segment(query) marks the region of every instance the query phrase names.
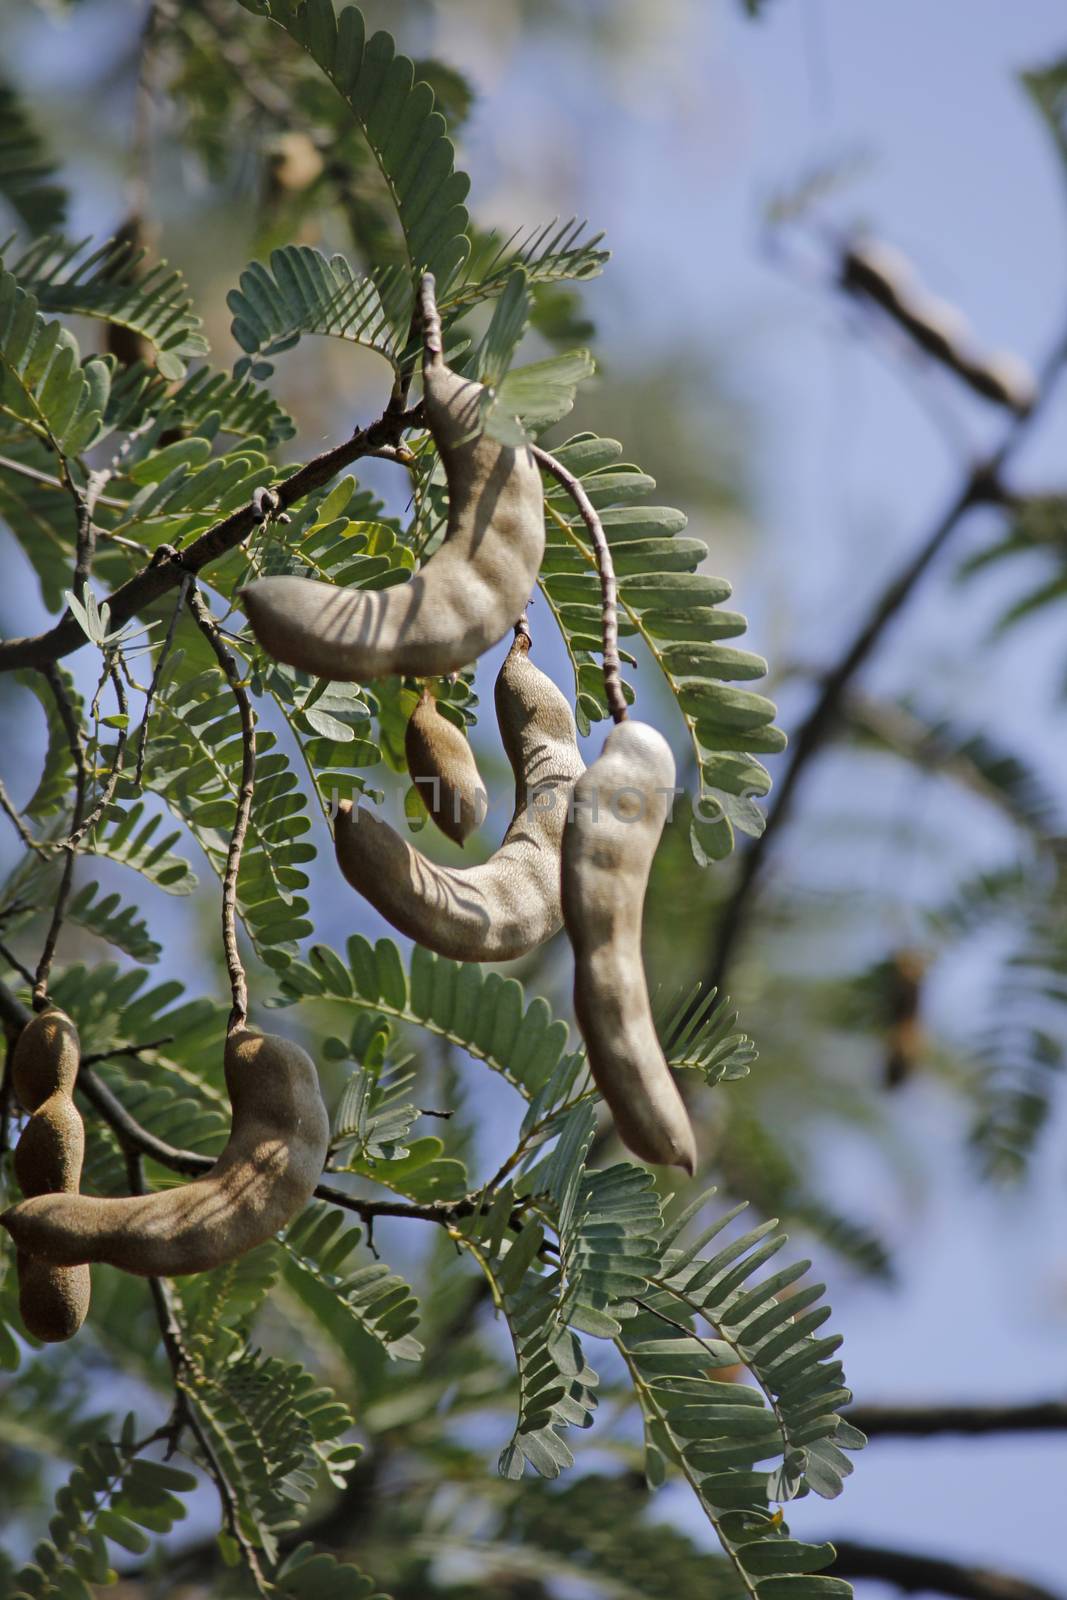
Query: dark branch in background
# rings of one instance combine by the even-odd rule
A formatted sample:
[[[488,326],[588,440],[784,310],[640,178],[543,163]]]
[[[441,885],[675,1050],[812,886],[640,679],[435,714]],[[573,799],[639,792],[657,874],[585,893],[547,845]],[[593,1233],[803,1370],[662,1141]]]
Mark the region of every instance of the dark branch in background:
[[[827,1575],[853,1579],[870,1579],[892,1584],[907,1594],[938,1593],[959,1600],[1063,1600],[1062,1596],[1038,1584],[1010,1575],[983,1568],[966,1566],[940,1558],[831,1538],[838,1554]]]
[[[606,700],[615,724],[626,720],[628,711],[621,680],[621,667],[618,649],[617,588],[610,547],[598,514],[579,479],[550,454],[538,446],[530,445],[533,458],[564,487],[574,501],[589,533],[594,549],[600,579],[602,604],[603,672]]]
[[[112,630],[118,630],[142,610],[176,586],[185,574],[195,574],[239,546],[258,525],[254,505],[250,502],[204,532],[182,552],[161,548],[147,567],[108,596]],[[421,408],[387,409],[379,419],[344,442],[312,460],[276,486],[279,508],[283,510],[326,483],[338,472],[359,458],[375,456],[402,461],[396,447],[404,430],[421,423]],[[68,612],[52,628],[38,635],[0,641],[0,672],[25,667],[43,667],[79,649],[88,640],[76,619]]]
[[[1003,498],[1000,477],[1003,468],[1021,445],[1034,418],[1041,412],[1067,356],[1067,339],[1060,340],[1043,369],[1033,408],[1013,420],[1000,446],[987,461],[968,468],[962,485],[923,542],[879,596],[836,665],[823,678],[821,692],[793,740],[784,770],[777,780],[763,835],[753,843],[741,861],[737,882],[720,921],[716,944],[705,977],[705,987],[717,987],[721,992],[736,945],[740,940],[771,844],[790,815],[797,788],[808,765],[834,729],[842,700],[857,673],[867,663],[883,636],[966,515],[976,505],[1000,502]]]
[[[44,673],[54,696],[66,733],[75,769],[75,795],[72,819],[73,831],[63,847],[66,857],[49,927],[37,969],[33,989],[34,1010],[43,1010],[47,1003],[47,991],[52,962],[69,899],[77,850],[76,840],[84,815],[88,774],[81,728],[57,666],[52,662],[45,667]]]
[[[922,1437],[948,1433],[975,1436],[987,1434],[1015,1432],[1057,1432],[1067,1430],[1067,1401],[1053,1400],[1013,1404],[971,1405],[961,1404],[939,1405],[877,1405],[853,1406],[844,1413],[847,1421],[871,1437]]]
[[[218,625],[208,609],[195,584],[188,593],[188,604],[194,619],[207,640],[229,682],[240,715],[242,747],[242,772],[236,813],[229,846],[223,883],[222,912],[223,943],[232,996],[232,1007],[228,1025],[230,1031],[243,1027],[247,1019],[248,1003],[247,981],[238,946],[236,927],[236,896],[241,857],[250,818],[255,782],[255,720],[249,696],[242,684],[236,659],[223,642]]]

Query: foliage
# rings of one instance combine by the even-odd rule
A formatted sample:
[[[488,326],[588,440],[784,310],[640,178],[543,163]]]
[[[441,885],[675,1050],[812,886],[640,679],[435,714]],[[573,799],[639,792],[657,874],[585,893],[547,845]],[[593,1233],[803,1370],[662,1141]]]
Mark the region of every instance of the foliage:
[[[368,590],[406,583],[441,531],[443,476],[416,412],[407,417],[399,514],[355,476],[334,475],[274,514],[265,494],[298,470],[277,456],[296,426],[273,392],[278,358],[312,334],[370,348],[389,362],[392,401],[408,408],[418,346],[411,315],[419,273],[435,272],[450,359],[489,386],[483,427],[518,446],[558,424],[595,368],[577,292],[608,260],[600,236],[573,219],[502,234],[475,228],[442,107],[464,116],[470,87],[443,63],[416,64],[329,0],[221,0],[201,8],[158,8],[139,46],[181,103],[181,136],[220,182],[249,118],[303,141],[314,174],[300,190],[276,144],[261,220],[266,258],[248,264],[227,297],[240,354],[231,374],[203,365],[216,307],[199,309],[183,275],[140,249],[131,226],[112,239],[68,241],[54,173],[19,103],[0,93],[0,146],[14,153],[0,186],[29,235],[6,243],[0,287],[0,511],[33,570],[45,608],[77,619],[96,689],[80,694],[67,672],[19,674],[47,721],[43,769],[9,807],[27,848],[0,889],[4,938],[25,941],[28,962],[58,895],[64,928],[48,992],[75,1020],[95,1077],[87,1081],[85,1190],[110,1196],[181,1181],[221,1147],[227,1123],[214,935],[199,931],[198,874],[212,903],[231,872],[257,1016],[269,1005],[313,1044],[334,1115],[328,1168],[316,1199],[281,1235],[232,1265],[168,1284],[97,1269],[88,1328],[70,1348],[45,1353],[21,1333],[10,1272],[0,1287],[0,1362],[29,1398],[0,1457],[0,1490],[36,1492],[57,1458],[72,1468],[43,1539],[13,1578],[18,1595],[83,1594],[145,1557],[185,1514],[181,1496],[206,1481],[220,1498],[218,1541],[173,1551],[214,1593],[367,1596],[380,1580],[442,1593],[439,1487],[463,1484],[493,1525],[481,1553],[626,1593],[822,1599],[847,1588],[818,1574],[832,1552],[789,1537],[780,1507],[800,1494],[836,1495],[860,1438],[839,1415],[848,1398],[821,1294],[768,1220],[741,1232],[708,1190],[687,1205],[635,1163],[604,1159],[594,1086],[566,1021],[515,978],[353,933],[342,956],[319,938],[318,834],[338,795],[370,792],[374,768],[399,769],[414,683],[324,684],[263,658],[234,616],[248,577],[287,571]],[[766,664],[736,645],[746,626],[678,510],[646,504],[655,486],[614,441],[581,431],[556,451],[598,506],[616,561],[623,637],[646,650],[689,739],[699,781],[692,847],[703,865],[761,826],[762,755],[782,749],[773,703],[752,690]],[[545,478],[548,548],[540,590],[564,641],[581,729],[604,717],[598,592],[587,530],[554,479]],[[665,1054],[693,1087],[727,1101],[757,1056],[725,998],[687,986],[656,997]],[[625,1572],[580,1453],[588,1429],[600,1447],[604,1498],[644,1519],[636,1478],[689,1485],[723,1553],[643,1521]],[[209,554],[123,628],[111,627],[112,592],[195,548]],[[467,1068],[494,1073],[517,1124],[486,1162]],[[92,1411],[88,1367],[136,1385],[137,1416],[120,1427]],[[402,1537],[365,1539],[375,1562],[341,1560],[363,1496]],[[469,673],[434,690],[458,723],[479,720]],[[339,249],[326,227],[307,238],[303,224],[337,203],[354,236]],[[162,896],[188,897],[188,946],[174,949]],[[238,864],[230,846],[255,744],[254,788]],[[81,354],[69,319],[99,334],[107,354]],[[218,632],[185,604],[194,581]],[[249,537],[224,533],[257,506]]]

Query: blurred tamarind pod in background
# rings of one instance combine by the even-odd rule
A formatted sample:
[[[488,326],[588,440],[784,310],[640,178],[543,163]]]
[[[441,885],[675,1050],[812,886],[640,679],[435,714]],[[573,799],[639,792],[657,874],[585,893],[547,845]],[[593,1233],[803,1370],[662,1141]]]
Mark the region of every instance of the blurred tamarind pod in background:
[[[905,948],[894,952],[890,960],[886,999],[889,1024],[887,1029],[884,1080],[887,1089],[897,1089],[910,1077],[920,1057],[924,1042],[924,1034],[919,1015],[926,964],[922,953]]]

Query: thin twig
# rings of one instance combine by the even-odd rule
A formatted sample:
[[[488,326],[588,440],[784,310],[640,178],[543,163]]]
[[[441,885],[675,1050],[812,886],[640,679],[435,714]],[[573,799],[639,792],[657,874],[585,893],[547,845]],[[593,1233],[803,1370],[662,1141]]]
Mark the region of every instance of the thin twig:
[[[23,963],[4,943],[0,942],[0,957],[14,970],[18,972],[25,982],[32,988],[35,981],[34,975]]]
[[[181,578],[177,598],[163,643],[157,658],[147,691],[142,719],[139,732],[137,757],[133,779],[136,786],[140,787],[142,783],[150,715],[153,703],[169,653],[172,647],[179,619],[184,606],[189,586],[192,580],[188,573]]]
[[[0,809],[8,816],[24,845],[42,855],[50,854],[48,848],[40,841],[36,839],[25,823],[21,814],[11,799],[2,778],[0,781]]]
[[[34,1010],[44,1010],[47,1004],[47,991],[52,962],[69,899],[78,844],[72,842],[80,827],[84,813],[87,789],[87,767],[81,729],[57,665],[51,661],[42,669],[51,689],[66,732],[75,770],[75,797],[72,817],[73,827],[72,836],[63,846],[66,858],[53,909],[53,914],[37,969],[33,989]]]
[[[603,669],[605,695],[610,712],[616,725],[627,719],[628,709],[622,687],[621,668],[618,647],[617,591],[614,568],[609,544],[600,519],[580,480],[552,455],[537,445],[530,445],[530,450],[535,460],[565,488],[575,503],[589,533],[593,546],[600,578],[602,609]]]
[[[827,1573],[846,1578],[881,1580],[907,1593],[939,1593],[957,1600],[1063,1600],[1061,1596],[1043,1586],[1009,1574],[968,1566],[933,1556],[832,1538],[838,1555]]]
[[[1013,419],[1000,445],[988,461],[969,467],[961,485],[922,543],[882,591],[836,665],[825,675],[819,696],[793,740],[787,765],[777,780],[764,831],[750,847],[741,861],[737,882],[720,921],[716,944],[705,978],[706,986],[723,989],[732,955],[742,933],[772,843],[790,815],[798,785],[809,764],[836,725],[839,708],[855,676],[865,666],[893,622],[970,510],[980,505],[1002,501],[1001,470],[1015,454],[1047,401],[1067,357],[1067,339],[1061,339],[1044,365],[1034,406]]]
[[[210,527],[179,554],[170,549],[156,553],[146,567],[108,596],[112,629],[117,630],[161,596],[177,586],[186,572],[195,574],[239,546],[258,526],[252,500]],[[320,454],[277,485],[280,509],[286,509],[326,483],[343,468],[368,455],[402,462],[404,456],[395,448],[404,430],[418,423],[422,411],[389,406],[376,421],[333,448]],[[23,667],[43,667],[73,652],[88,642],[80,625],[69,611],[52,628],[40,634],[0,641],[0,672]]]
[[[1061,1432],[1067,1429],[1067,1400],[1047,1400],[1014,1404],[882,1405],[853,1406],[844,1413],[845,1419],[870,1437],[925,1437],[947,1433],[973,1436],[1011,1432]]]
[[[5,1040],[5,1050],[3,1071],[0,1080],[0,1156],[7,1152],[9,1143],[13,1087],[12,1074],[12,1060],[16,1041],[14,1036],[8,1035]]]
[[[164,1278],[149,1276],[148,1281],[166,1354],[171,1368],[175,1393],[175,1403],[172,1421],[166,1432],[175,1446],[183,1428],[188,1428],[200,1450],[205,1467],[216,1488],[226,1528],[237,1544],[260,1593],[267,1595],[270,1591],[260,1560],[260,1553],[243,1529],[236,1500],[222,1464],[206,1429],[202,1423],[186,1384],[186,1373],[195,1370],[186,1352],[181,1326],[176,1314],[171,1287]],[[141,1155],[127,1152],[126,1162],[130,1193],[140,1195],[147,1193]]]
[[[193,586],[188,595],[188,604],[194,619],[210,645],[229,682],[239,713],[242,732],[242,772],[235,819],[231,835],[223,883],[222,912],[223,941],[232,994],[232,1006],[229,1022],[230,1031],[244,1026],[248,1010],[247,981],[238,946],[236,928],[236,896],[241,857],[250,818],[255,782],[255,720],[249,696],[242,684],[236,659],[223,642],[218,624],[212,616],[197,588]]]
[[[107,1050],[87,1053],[81,1056],[81,1067],[94,1065],[117,1057],[128,1056],[136,1057],[145,1052],[158,1049],[167,1044],[173,1042],[176,1037],[172,1034],[167,1034],[143,1043],[115,1046]]]
[[[121,677],[115,666],[109,662],[104,673],[111,681],[115,694],[119,715],[125,719],[118,727],[114,755],[110,773],[92,810],[74,830],[62,848],[72,847],[76,851],[83,840],[94,828],[110,804],[121,774],[128,735],[128,701]]]

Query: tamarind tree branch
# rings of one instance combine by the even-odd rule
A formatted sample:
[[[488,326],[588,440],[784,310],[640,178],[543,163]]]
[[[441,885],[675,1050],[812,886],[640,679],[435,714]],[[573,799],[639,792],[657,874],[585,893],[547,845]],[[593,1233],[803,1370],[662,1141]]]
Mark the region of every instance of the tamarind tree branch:
[[[737,881],[720,920],[716,941],[705,977],[705,987],[715,987],[722,991],[732,956],[742,934],[775,837],[789,819],[801,778],[836,726],[839,708],[851,683],[876,650],[886,632],[971,509],[981,504],[1002,503],[1001,472],[1022,444],[1029,428],[1045,406],[1067,357],[1067,334],[1061,337],[1043,366],[1033,406],[1013,418],[997,450],[985,461],[968,467],[961,485],[923,541],[883,589],[836,664],[825,675],[816,701],[792,741],[784,770],[777,779],[762,835],[753,842],[740,863]]]
[[[255,721],[250,698],[242,683],[236,659],[223,642],[219,628],[195,584],[188,590],[187,601],[194,619],[207,640],[228,680],[238,709],[241,725],[242,769],[237,808],[228,851],[223,883],[222,910],[223,942],[232,995],[232,1007],[229,1020],[230,1031],[244,1026],[247,1018],[248,998],[246,975],[240,955],[236,930],[236,894],[242,852],[248,829],[255,784]]]
[[[128,734],[128,701],[120,673],[112,663],[105,667],[105,675],[112,683],[120,716],[123,720],[117,733],[114,757],[109,775],[92,810],[71,833],[63,848],[69,847],[76,851],[87,834],[91,832],[109,805],[116,789],[122,770]]]
[[[52,691],[66,734],[75,769],[75,796],[72,818],[73,832],[63,846],[66,858],[45,942],[37,967],[33,989],[33,1003],[35,1010],[43,1010],[47,1002],[47,991],[52,962],[69,899],[78,845],[77,841],[86,803],[88,779],[86,756],[80,725],[56,664],[52,661],[44,667],[44,674]]]
[[[138,745],[133,782],[140,788],[142,782],[151,710],[167,659],[170,653],[180,617],[186,601],[187,592],[192,579],[190,574],[182,574],[178,587],[178,594],[161,648],[158,654],[147,690],[138,737]]]
[[[826,1574],[847,1578],[880,1580],[910,1594],[934,1592],[960,1600],[1063,1600],[1062,1596],[1040,1585],[1018,1577],[984,1568],[967,1566],[937,1557],[830,1537],[836,1549],[836,1559]]]
[[[239,546],[257,526],[256,509],[251,501],[206,530],[181,553],[169,547],[157,551],[147,566],[108,596],[112,629],[118,630],[136,614],[180,583],[184,574],[195,574]],[[328,482],[335,474],[358,459],[371,456],[400,461],[397,445],[404,430],[420,422],[422,409],[387,408],[376,421],[333,448],[318,455],[276,486],[279,508],[284,509]],[[69,610],[53,627],[37,635],[0,641],[0,672],[28,666],[42,668],[77,650],[89,641]]]
[[[23,844],[42,856],[48,853],[46,847],[36,839],[25,822],[23,816],[11,799],[1,777],[0,780],[0,808],[10,820]]]
[[[611,551],[602,523],[580,480],[552,455],[539,446],[531,444],[529,448],[535,460],[563,486],[574,501],[589,533],[594,549],[600,579],[602,606],[603,671],[605,694],[609,709],[616,725],[627,719],[628,709],[622,687],[621,666],[618,648],[617,587]]]
[[[972,1436],[1012,1432],[1055,1432],[1067,1430],[1067,1400],[1046,1400],[1018,1404],[878,1405],[851,1406],[844,1414],[847,1421],[871,1437],[925,1437],[948,1433]]]

